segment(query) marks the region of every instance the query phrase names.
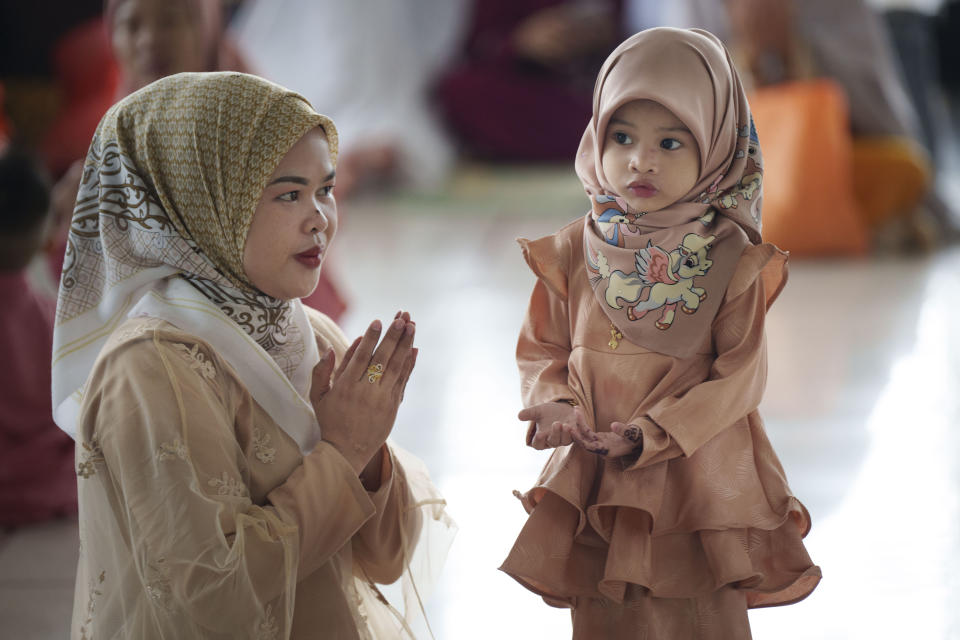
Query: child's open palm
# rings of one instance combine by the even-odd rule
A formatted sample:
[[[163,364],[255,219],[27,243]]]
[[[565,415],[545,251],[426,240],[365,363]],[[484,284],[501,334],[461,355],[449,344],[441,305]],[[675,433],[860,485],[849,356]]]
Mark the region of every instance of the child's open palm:
[[[573,434],[577,428],[577,420],[582,418],[582,414],[576,414],[572,405],[562,402],[549,402],[522,409],[518,415],[518,419],[531,422],[527,435],[527,445],[535,449],[540,450],[568,445],[573,442]]]
[[[577,421],[576,428],[572,433],[573,441],[586,450],[606,458],[619,458],[626,455],[636,454],[642,450],[642,433],[638,427],[620,422],[611,423],[611,431],[605,432],[598,432],[587,427],[582,415],[582,410],[577,406]]]
[[[596,432],[588,427],[582,409],[562,402],[550,402],[523,409],[518,415],[518,419],[531,421],[531,425],[527,435],[527,445],[539,450],[558,447],[575,443],[588,451],[609,458],[618,458],[625,455],[636,454],[642,446],[642,434],[637,426],[613,421],[610,432]]]

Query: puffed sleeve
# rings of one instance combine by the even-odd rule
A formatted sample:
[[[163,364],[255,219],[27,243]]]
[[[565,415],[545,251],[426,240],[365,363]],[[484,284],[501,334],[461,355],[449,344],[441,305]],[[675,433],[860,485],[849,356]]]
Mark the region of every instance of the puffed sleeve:
[[[268,494],[268,502],[261,507],[251,501],[245,461],[234,431],[236,403],[250,400],[205,343],[165,339],[160,330],[121,346],[102,357],[90,378],[85,401],[86,422],[102,458],[107,477],[105,492],[133,554],[141,589],[154,596],[152,616],[178,637],[255,637],[258,629],[276,629],[278,637],[288,637],[297,581],[341,549],[376,509],[347,461],[332,447],[322,444],[278,487]]]
[[[642,415],[633,416],[629,423],[639,427],[643,435],[643,452],[629,468],[640,468],[683,455],[689,456],[702,445],[758,407],[764,391],[767,371],[764,326],[767,299],[762,278],[756,278],[744,291],[723,303],[713,323],[713,337],[717,355],[711,367],[708,379],[683,393],[664,398]]]
[[[521,241],[524,256],[531,268],[538,276],[520,333],[516,353],[521,380],[522,401],[525,407],[573,397],[568,382],[568,364],[571,348],[566,278],[561,248],[557,246],[554,235],[533,242]]]

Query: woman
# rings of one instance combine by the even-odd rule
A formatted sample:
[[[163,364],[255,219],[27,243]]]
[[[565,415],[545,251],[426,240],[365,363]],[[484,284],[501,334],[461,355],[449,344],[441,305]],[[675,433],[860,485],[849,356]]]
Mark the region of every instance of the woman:
[[[207,638],[402,637],[406,621],[389,614],[372,584],[394,582],[404,571],[426,525],[452,526],[425,474],[401,461],[402,453],[385,444],[416,358],[410,314],[397,314],[379,345],[379,320],[350,346],[332,321],[298,302],[316,286],[323,256],[337,228],[333,193],[338,142],[335,126],[296,94],[251,75],[225,72],[175,75],[156,82],[116,104],[103,119],[91,144],[73,219],[58,303],[53,366],[54,411],[59,426],[76,438],[81,547],[72,632],[75,638]]]

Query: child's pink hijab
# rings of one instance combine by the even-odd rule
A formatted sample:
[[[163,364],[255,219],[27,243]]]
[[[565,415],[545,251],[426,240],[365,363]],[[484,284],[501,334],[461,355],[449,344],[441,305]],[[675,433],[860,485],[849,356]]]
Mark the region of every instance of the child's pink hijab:
[[[661,353],[682,357],[693,355],[709,331],[741,254],[748,244],[761,242],[760,219],[763,177],[760,150],[745,94],[729,55],[718,39],[707,31],[658,28],[641,32],[624,41],[608,58],[599,73],[594,92],[593,115],[583,136],[574,165],[593,206],[585,221],[585,261],[596,297],[612,323],[633,343]],[[677,203],[650,213],[631,210],[606,179],[600,162],[607,125],[616,108],[638,99],[649,99],[666,107],[690,129],[700,148],[700,178],[692,190]]]

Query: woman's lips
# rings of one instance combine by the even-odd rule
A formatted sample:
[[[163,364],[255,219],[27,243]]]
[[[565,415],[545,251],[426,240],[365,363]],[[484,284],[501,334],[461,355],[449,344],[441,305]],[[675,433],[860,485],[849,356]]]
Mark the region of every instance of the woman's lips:
[[[627,188],[634,196],[642,198],[649,198],[654,196],[658,193],[658,189],[650,183],[631,183]]]
[[[299,262],[310,268],[318,268],[322,262],[323,256],[323,247],[315,247],[294,256],[295,259]]]

